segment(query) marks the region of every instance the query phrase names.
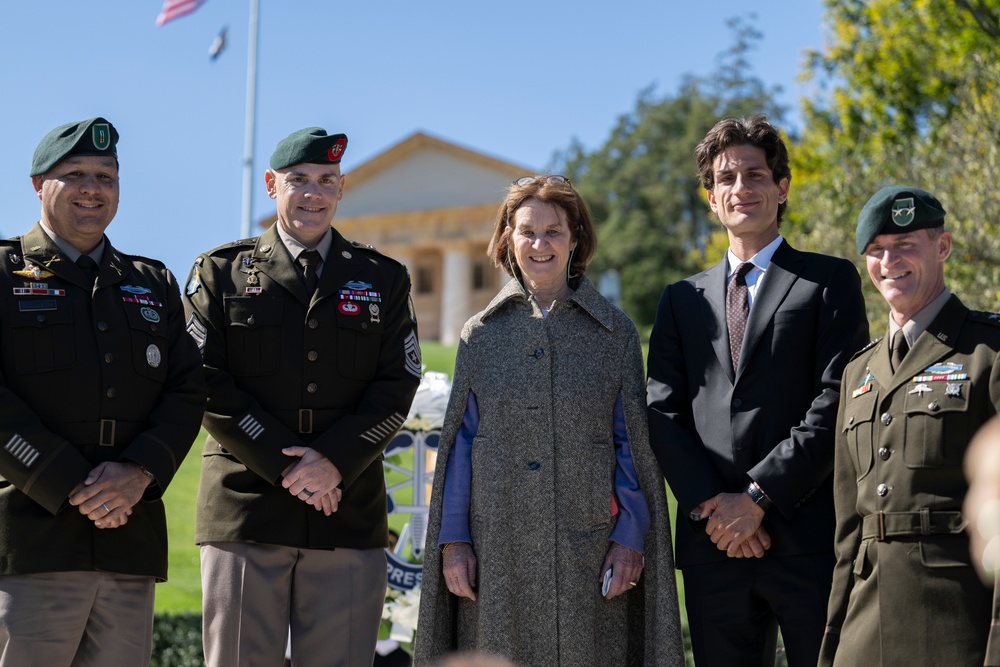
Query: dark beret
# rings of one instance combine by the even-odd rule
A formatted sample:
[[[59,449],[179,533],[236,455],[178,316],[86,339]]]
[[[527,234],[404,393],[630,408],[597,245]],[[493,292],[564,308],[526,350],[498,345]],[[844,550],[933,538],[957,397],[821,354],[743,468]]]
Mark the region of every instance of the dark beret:
[[[30,176],[39,176],[49,171],[59,162],[65,158],[74,155],[105,155],[118,158],[116,147],[119,137],[118,132],[110,122],[101,117],[62,125],[54,129],[44,136],[36,148],[33,158]]]
[[[336,164],[340,162],[346,149],[348,139],[345,134],[327,135],[326,131],[318,127],[311,127],[294,132],[284,139],[280,141],[270,159],[270,167],[275,170],[284,169],[301,163]]]
[[[858,251],[862,254],[875,237],[881,234],[899,234],[911,232],[915,230],[943,226],[946,213],[940,202],[930,193],[922,189],[909,186],[888,186],[882,188],[869,199],[858,216],[856,239]]]

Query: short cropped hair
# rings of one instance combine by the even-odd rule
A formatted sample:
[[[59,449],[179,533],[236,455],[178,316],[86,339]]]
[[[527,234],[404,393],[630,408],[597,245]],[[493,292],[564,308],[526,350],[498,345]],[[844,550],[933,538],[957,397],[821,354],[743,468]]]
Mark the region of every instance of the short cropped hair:
[[[755,115],[745,118],[728,117],[719,121],[696,147],[694,153],[700,179],[704,188],[710,192],[714,187],[714,159],[728,149],[742,145],[751,145],[764,150],[766,162],[771,171],[776,184],[786,178],[791,180],[791,171],[786,147],[778,131],[767,119],[764,115]],[[781,202],[777,208],[777,221],[780,225],[787,202]]]

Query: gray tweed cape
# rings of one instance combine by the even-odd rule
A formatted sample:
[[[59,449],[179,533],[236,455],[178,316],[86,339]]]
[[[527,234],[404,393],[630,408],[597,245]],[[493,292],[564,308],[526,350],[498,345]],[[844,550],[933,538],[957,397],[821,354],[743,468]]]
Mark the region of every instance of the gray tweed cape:
[[[415,658],[418,665],[453,650],[480,650],[504,655],[526,667],[609,667],[618,665],[675,666],[684,665],[671,539],[663,479],[648,444],[642,352],[635,325],[584,277],[567,301],[556,303],[547,317],[516,281],[509,282],[485,310],[466,322],[461,337],[452,392],[443,427],[431,503]],[[609,513],[616,461],[612,436],[613,405],[621,391],[633,461],[653,520],[645,544],[645,567],[638,587],[608,602],[601,596],[600,571],[615,521]],[[445,473],[449,454],[461,423],[470,389],[477,397],[481,422],[472,450],[470,529],[478,561],[477,602],[450,595],[442,578],[439,539]]]

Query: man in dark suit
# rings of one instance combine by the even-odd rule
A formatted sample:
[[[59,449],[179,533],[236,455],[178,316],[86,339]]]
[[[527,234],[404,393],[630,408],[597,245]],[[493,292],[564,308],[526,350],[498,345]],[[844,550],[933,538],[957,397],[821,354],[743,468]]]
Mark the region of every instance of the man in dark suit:
[[[118,251],[104,233],[116,215],[119,199],[117,130],[101,117],[60,126],[47,134],[36,148],[29,175],[41,205],[41,221],[21,237],[0,242],[0,642],[0,667],[49,666],[148,665],[152,647],[154,583],[167,577],[167,530],[162,496],[197,435],[205,401],[205,387],[197,349],[186,334],[179,291],[172,274],[158,261]]]
[[[386,587],[387,504],[381,460],[383,448],[405,420],[422,372],[415,317],[409,298],[409,277],[404,266],[365,245],[347,241],[331,227],[345,184],[339,168],[348,137],[311,127],[291,134],[277,145],[265,177],[268,192],[277,202],[277,223],[257,238],[234,242],[198,257],[185,290],[188,330],[201,347],[210,394],[204,424],[208,431],[199,490],[196,541],[201,544],[205,656],[209,667],[281,665],[290,626],[292,663],[371,667]]]
[[[857,250],[865,256],[869,276],[889,307],[886,335],[857,354],[844,370],[834,471],[837,558],[820,666],[903,665],[914,667],[949,665],[1000,665],[1000,626],[995,618],[998,596],[980,582],[972,564],[962,506],[968,487],[961,465],[972,434],[1000,410],[1000,314],[969,311],[945,286],[944,265],[952,250],[952,238],[945,228],[945,209],[931,193],[911,186],[888,186],[875,193],[858,217]],[[990,519],[971,528],[990,531]]]
[[[711,208],[728,232],[730,246],[726,258],[715,267],[665,288],[650,341],[648,391],[650,442],[678,502],[676,561],[684,576],[686,603],[696,663],[703,666],[773,665],[779,624],[790,665],[815,665],[822,637],[833,564],[832,544],[834,520],[830,478],[840,376],[845,362],[867,339],[867,326],[858,273],[849,261],[793,250],[778,233],[791,178],[786,149],[776,129],[762,115],[744,119],[726,118],[715,125],[694,152]]]

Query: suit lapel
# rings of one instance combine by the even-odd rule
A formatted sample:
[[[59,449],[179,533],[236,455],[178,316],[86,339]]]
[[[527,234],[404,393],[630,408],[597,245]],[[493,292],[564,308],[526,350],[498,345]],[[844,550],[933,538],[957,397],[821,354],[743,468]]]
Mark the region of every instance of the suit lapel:
[[[715,322],[719,323],[717,335],[712,337],[712,344],[720,364],[732,383],[735,379],[730,354],[726,313],[726,288],[728,269],[728,263],[725,257],[720,263],[705,273],[705,282],[700,286],[703,290]]]
[[[749,362],[764,333],[789,290],[798,277],[799,264],[801,260],[798,253],[783,241],[775,251],[764,275],[763,283],[757,293],[749,315],[737,372],[737,378]]]

